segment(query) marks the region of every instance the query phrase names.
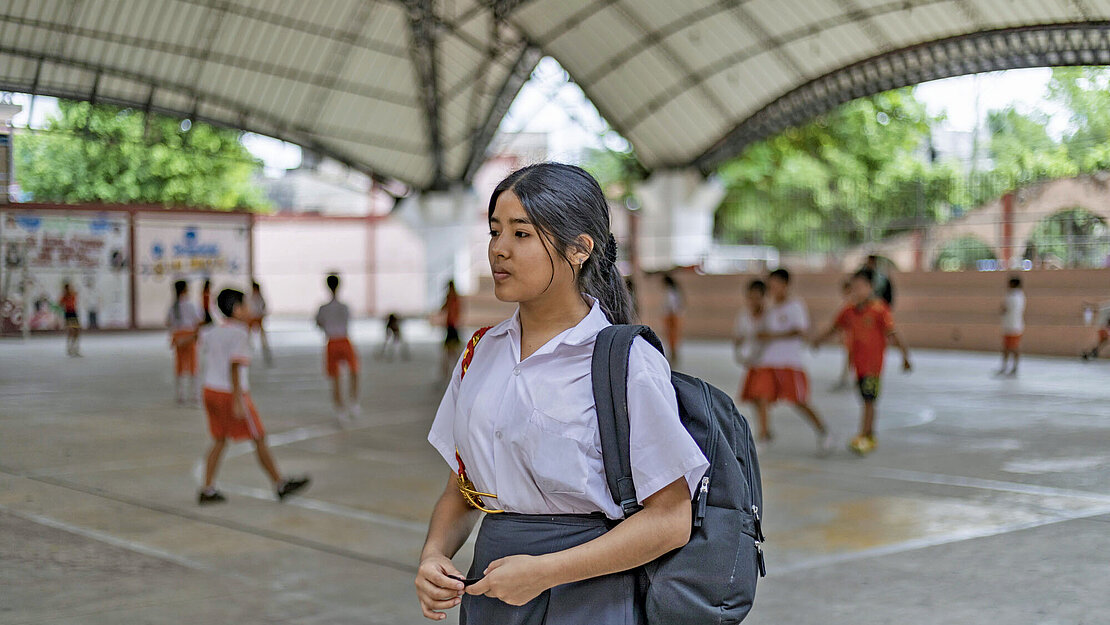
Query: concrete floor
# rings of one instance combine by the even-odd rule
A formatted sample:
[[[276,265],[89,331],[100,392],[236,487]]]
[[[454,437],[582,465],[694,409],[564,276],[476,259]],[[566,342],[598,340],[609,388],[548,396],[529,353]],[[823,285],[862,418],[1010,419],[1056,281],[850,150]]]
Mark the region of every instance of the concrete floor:
[[[377,326],[360,325],[356,334],[364,354],[362,417],[353,427],[337,428],[329,407],[317,336],[302,324],[277,322],[272,328],[276,367],[252,370],[252,387],[280,467],[289,473],[310,472],[315,482],[303,497],[276,504],[248,448],[234,447],[219,479],[230,503],[201,509],[195,503],[198,461],[208,442],[202,412],[173,404],[170,354],[163,334],[118,334],[85,337],[82,359],[66,359],[60,337],[0,341],[0,624],[253,623],[421,623],[411,581],[430,509],[448,474],[445,465],[424,441],[442,387],[429,376],[437,370],[436,351],[426,332],[417,331],[412,360],[382,364],[369,358]],[[973,623],[1088,624],[1107,622],[1110,534],[1110,364],[1028,357],[1019,379],[993,380],[994,355],[920,352],[913,375],[888,372],[880,405],[880,449],[862,461],[842,451],[823,461],[814,457],[812,436],[787,406],[775,410],[776,445],[762,454],[769,570],[747,624]],[[853,393],[830,393],[841,356],[831,347],[814,356],[810,368],[816,404],[833,426],[841,444],[850,437],[859,409]],[[731,391],[740,376],[725,345],[691,344],[681,368]]]

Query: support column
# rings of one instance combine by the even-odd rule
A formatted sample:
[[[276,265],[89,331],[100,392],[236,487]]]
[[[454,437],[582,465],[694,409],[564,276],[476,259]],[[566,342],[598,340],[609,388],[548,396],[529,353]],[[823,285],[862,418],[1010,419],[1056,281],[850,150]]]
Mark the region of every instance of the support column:
[[[464,295],[477,291],[477,267],[484,264],[484,258],[475,258],[474,250],[480,240],[478,233],[485,228],[484,214],[472,188],[456,185],[445,191],[424,191],[403,200],[397,213],[423,240],[426,272],[424,289],[426,310],[435,310],[440,305],[448,280],[454,280],[458,291]]]
[[[10,192],[13,181],[13,151],[12,118],[22,110],[22,106],[11,103],[9,93],[6,100],[0,102],[0,205],[6,205],[10,203]]]
[[[637,188],[637,196],[643,205],[639,212],[637,227],[638,232],[637,251],[642,268],[646,271],[668,270],[677,266],[700,265],[712,251],[714,214],[727,192],[723,184],[715,178],[706,179],[695,169],[657,171]]]
[[[1013,192],[1008,192],[1002,196],[1001,201],[1002,221],[1000,225],[1001,229],[1000,248],[1002,258],[1003,268],[1008,270],[1013,268],[1013,235],[1014,205],[1015,197]]]

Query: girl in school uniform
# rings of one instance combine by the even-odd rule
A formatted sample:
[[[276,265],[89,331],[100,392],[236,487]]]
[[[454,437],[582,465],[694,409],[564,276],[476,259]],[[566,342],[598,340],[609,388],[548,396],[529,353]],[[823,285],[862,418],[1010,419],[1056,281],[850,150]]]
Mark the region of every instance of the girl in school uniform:
[[[691,531],[691,496],[709,464],[680,422],[667,360],[641,338],[634,343],[629,362],[628,391],[632,470],[641,511],[624,521],[605,480],[591,381],[591,355],[598,332],[609,324],[631,322],[631,301],[616,264],[616,244],[610,232],[608,206],[598,183],[581,168],[547,162],[515,171],[496,187],[489,204],[490,240],[488,252],[498,300],[519,303],[515,314],[470,343],[454,371],[428,437],[452,471],[432,515],[415,585],[424,615],[436,621],[446,618],[444,611],[461,605],[460,624],[533,625],[633,625],[642,621],[634,569],[688,542]],[[451,561],[481,516],[472,566],[464,576]]]
[[[177,403],[182,404],[196,397],[197,357],[197,344],[198,328],[203,320],[201,313],[188,298],[188,286],[186,280],[179,280],[174,283],[175,299],[167,314],[166,323],[171,331],[171,344],[175,353],[175,393]],[[186,391],[184,381],[188,376],[190,389]]]

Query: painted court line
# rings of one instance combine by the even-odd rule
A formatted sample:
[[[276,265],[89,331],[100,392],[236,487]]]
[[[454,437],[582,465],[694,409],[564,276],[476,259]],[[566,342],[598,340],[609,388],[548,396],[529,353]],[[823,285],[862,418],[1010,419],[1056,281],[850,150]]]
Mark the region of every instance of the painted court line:
[[[939,536],[909,540],[889,545],[844,553],[810,558],[779,567],[769,563],[770,575],[784,575],[803,570],[864,559],[901,553],[920,549],[1010,533],[1071,521],[1100,516],[1110,513],[1110,505],[1036,521],[961,532]]]
[[[427,531],[427,524],[400,519],[390,516],[297,495],[283,501],[283,506],[293,506],[351,519],[416,533],[422,535]],[[275,496],[273,492],[267,489],[247,487],[231,484],[221,486],[222,490],[232,494],[268,501],[274,500]]]
[[[390,559],[356,551],[316,540],[251,525],[230,519],[216,517],[166,504],[150,501],[73,482],[58,478],[44,477],[23,477],[29,480],[78,492],[164,514],[211,525],[305,548],[406,573],[415,573],[416,566],[410,563],[398,562]],[[268,498],[273,501],[272,493]]]
[[[795,459],[783,465],[787,468],[793,465],[841,476],[879,478],[899,481],[1029,495],[1082,499],[1097,502],[1110,504],[1110,495],[1100,493],[1021,483],[894,468],[867,466],[857,466],[851,469],[845,469],[850,465],[842,462],[812,461],[801,459]]]

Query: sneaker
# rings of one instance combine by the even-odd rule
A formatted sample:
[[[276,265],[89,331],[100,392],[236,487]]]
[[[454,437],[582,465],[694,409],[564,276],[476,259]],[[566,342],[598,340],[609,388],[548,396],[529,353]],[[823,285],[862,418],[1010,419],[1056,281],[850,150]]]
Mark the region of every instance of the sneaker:
[[[821,458],[828,457],[833,452],[833,446],[831,432],[826,429],[826,430],[817,434],[817,456]]]
[[[206,505],[210,504],[223,503],[227,501],[225,496],[217,490],[210,491],[203,491],[198,494],[198,505]]]
[[[857,436],[848,445],[850,451],[862,457],[872,453],[877,447],[877,443],[873,435],[868,436]]]
[[[287,497],[308,486],[310,482],[310,478],[306,476],[298,478],[290,478],[283,481],[276,490],[276,494],[281,501]]]
[[[347,407],[347,414],[350,419],[357,419],[361,414],[361,407],[357,402]]]

